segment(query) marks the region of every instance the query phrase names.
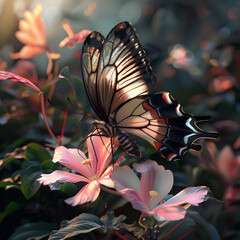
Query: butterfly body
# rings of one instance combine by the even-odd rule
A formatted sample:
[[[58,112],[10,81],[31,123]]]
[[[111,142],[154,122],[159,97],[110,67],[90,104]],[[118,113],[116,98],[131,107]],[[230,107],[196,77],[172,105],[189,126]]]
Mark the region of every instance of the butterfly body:
[[[97,132],[111,138],[117,137],[119,142],[128,153],[135,156],[140,156],[140,151],[138,146],[132,136],[138,136],[148,141],[159,151],[162,156],[168,160],[173,160],[181,158],[184,153],[190,149],[199,150],[200,146],[194,143],[198,138],[217,138],[217,133],[209,133],[200,129],[196,124],[199,121],[206,120],[206,118],[193,116],[184,112],[181,104],[174,99],[168,92],[151,93],[155,85],[156,79],[144,50],[136,32],[130,23],[126,22],[122,22],[113,28],[105,39],[101,33],[97,32],[92,32],[85,41],[82,52],[82,70],[85,89],[92,107],[100,120],[96,120],[93,125]]]
[[[131,155],[133,155],[139,157],[140,157],[141,154],[138,146],[134,140],[128,135],[124,132],[117,128],[116,124],[113,124],[113,119],[111,119],[110,123],[107,123],[103,121],[95,120],[93,123],[93,125],[96,131],[100,135],[107,136],[105,137],[113,138],[117,137],[120,144],[125,150],[127,152]]]

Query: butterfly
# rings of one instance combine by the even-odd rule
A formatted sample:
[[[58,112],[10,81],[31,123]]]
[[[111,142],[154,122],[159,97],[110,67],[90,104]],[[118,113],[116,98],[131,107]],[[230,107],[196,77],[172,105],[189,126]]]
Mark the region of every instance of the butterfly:
[[[180,159],[188,149],[200,150],[201,146],[193,142],[200,138],[216,138],[218,133],[213,133],[207,132],[199,128],[195,123],[209,119],[205,117],[194,116],[183,111],[182,105],[173,98],[169,92],[163,92],[151,93],[155,86],[156,78],[150,65],[150,62],[143,48],[136,31],[129,22],[121,22],[112,29],[106,38],[99,32],[95,31],[88,35],[83,45],[82,52],[81,62],[84,86],[90,103],[98,118],[93,123],[95,130],[101,134],[110,138],[117,138],[119,143],[128,154],[139,157],[141,154],[139,147],[132,136],[137,136],[143,138],[153,145],[164,158],[171,161],[172,160]]]

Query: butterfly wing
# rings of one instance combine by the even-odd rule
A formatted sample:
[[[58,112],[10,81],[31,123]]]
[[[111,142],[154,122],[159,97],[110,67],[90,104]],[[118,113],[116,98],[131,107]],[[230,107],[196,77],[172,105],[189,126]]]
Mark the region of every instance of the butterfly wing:
[[[108,122],[108,118],[115,108],[132,98],[148,93],[155,86],[155,76],[152,71],[149,61],[143,49],[135,30],[129,22],[122,22],[113,28],[105,39],[100,33],[94,32],[89,35],[85,41],[82,53],[82,63],[84,83],[88,97],[94,110],[99,117],[106,122]]]
[[[102,107],[99,102],[97,92],[97,71],[99,63],[100,54],[102,49],[103,44],[105,40],[104,36],[99,32],[95,31],[96,32],[93,32],[87,37],[83,46],[82,53],[82,58],[81,60],[82,64],[82,68],[83,80],[86,92],[90,103],[92,107],[95,112],[101,119],[105,120],[108,118],[107,117]]]
[[[162,92],[149,95],[140,96],[130,100],[118,107],[114,112],[114,116],[113,120],[116,124],[118,129],[125,132],[139,136],[149,142],[160,152],[162,156],[168,160],[173,160],[180,159],[185,152],[190,149],[198,150],[202,149],[200,145],[193,143],[200,138],[217,138],[217,133],[210,133],[202,130],[195,124],[199,121],[206,120],[205,117],[199,117],[193,116],[184,112],[181,104],[174,99],[168,92]]]

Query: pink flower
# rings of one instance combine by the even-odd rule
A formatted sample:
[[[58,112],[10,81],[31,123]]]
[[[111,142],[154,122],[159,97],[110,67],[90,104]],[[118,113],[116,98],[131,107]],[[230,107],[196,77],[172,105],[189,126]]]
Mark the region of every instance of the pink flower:
[[[77,44],[83,41],[92,31],[88,30],[83,30],[76,34],[74,32],[70,25],[67,23],[63,23],[62,25],[65,30],[69,36],[65,38],[65,39],[60,42],[59,47],[61,47],[61,48],[67,45],[68,45],[69,48],[73,48],[75,45],[76,42]]]
[[[42,6],[38,5],[37,6],[32,12],[28,11],[24,11],[24,19],[20,20],[19,23],[19,31],[17,31],[15,35],[18,40],[25,44],[21,50],[17,53],[10,53],[10,57],[14,59],[20,58],[22,59],[26,59],[31,58],[40,54],[45,51],[47,51],[49,55],[50,55],[52,59],[58,59],[60,56],[60,54],[53,52],[50,51],[47,44],[45,25],[44,21],[41,15],[41,7]]]
[[[223,200],[226,206],[228,207],[233,204],[239,201],[240,199],[239,187],[235,185],[240,181],[240,156],[235,154],[231,147],[228,145],[225,146],[219,151],[214,143],[210,141],[206,141],[202,153],[195,153],[199,159],[198,163],[202,168],[215,174],[224,185],[225,189],[224,190]]]
[[[169,170],[165,170],[163,166],[159,165],[153,161],[149,160],[142,164],[133,164],[134,169],[141,173],[141,179],[139,180],[135,173],[127,166],[120,167],[118,166],[114,168],[111,178],[115,183],[115,186],[120,193],[128,200],[129,200],[134,208],[142,212],[143,216],[148,216],[153,215],[155,219],[159,221],[184,219],[187,210],[181,205],[186,204],[196,205],[206,200],[205,197],[208,191],[207,187],[190,187],[183,190],[174,196],[165,201],[164,200],[172,188],[173,184],[173,173]]]
[[[59,170],[54,171],[50,174],[42,174],[40,179],[37,180],[47,186],[48,185],[57,182],[57,181],[61,183],[68,182],[76,183],[79,182],[86,182],[87,184],[74,196],[65,200],[65,202],[73,206],[85,203],[89,201],[94,202],[97,198],[100,192],[100,184],[111,188],[114,187],[114,183],[110,178],[113,168],[113,164],[109,165],[112,160],[112,149],[109,138],[96,136],[88,137],[87,143],[88,149],[88,159],[83,152],[78,149],[68,149],[63,146],[60,146],[56,148],[54,153],[53,162],[58,162],[78,173],[72,173]],[[121,156],[115,164],[114,162],[114,166],[117,166],[122,159]],[[114,150],[116,149],[116,145],[114,145]]]

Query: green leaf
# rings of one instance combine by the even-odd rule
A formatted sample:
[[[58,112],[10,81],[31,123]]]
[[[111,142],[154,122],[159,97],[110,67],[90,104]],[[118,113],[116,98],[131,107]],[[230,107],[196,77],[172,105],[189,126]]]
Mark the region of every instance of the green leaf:
[[[112,228],[118,230],[119,228],[120,223],[122,223],[126,218],[126,216],[122,215],[121,215],[117,217],[115,217],[114,212],[115,211],[110,211],[102,217],[101,218],[102,222],[103,221],[105,229],[106,228]]]
[[[104,224],[98,217],[92,214],[83,213],[73,219],[69,221],[64,221],[60,230],[52,232],[49,238],[49,240],[57,240],[61,239],[62,240],[78,235],[78,234],[87,233],[96,229],[98,229],[103,228]]]
[[[24,161],[21,167],[21,179],[22,183],[21,188],[22,192],[27,200],[31,198],[39,189],[41,185],[37,180],[41,176],[42,172],[41,170],[42,168],[41,163],[45,163],[46,165],[46,161],[50,161],[52,157],[44,147],[38,144],[34,143],[30,143],[27,147],[25,151],[26,161]]]
[[[4,159],[0,161],[4,161],[3,162],[0,167],[0,170],[7,166],[9,164],[16,159],[14,158],[16,157],[10,156],[12,157],[9,157],[5,159]]]
[[[134,222],[133,224],[125,224],[125,227],[124,225],[120,227],[126,229],[128,230],[126,231],[132,232],[136,237],[140,239],[143,235],[145,233],[145,229],[138,224],[139,223]]]
[[[21,189],[24,196],[27,200],[34,196],[34,195],[39,189],[41,185],[37,180],[41,176],[42,172],[40,171],[36,172],[34,172],[27,176],[22,177],[22,182]]]
[[[76,77],[70,75],[69,70],[70,69],[66,66],[61,70],[60,75],[66,79],[71,85],[74,91],[76,96],[80,102],[82,104],[88,102],[87,99],[87,95],[86,95],[84,87],[83,82],[82,80]]]
[[[71,197],[76,194],[78,190],[75,184],[68,182],[64,183],[64,184],[60,186],[60,191],[66,194],[66,195]]]
[[[34,239],[38,238],[39,240],[39,237],[47,235],[53,230],[59,227],[58,226],[56,223],[55,223],[40,222],[36,223],[29,223],[22,226],[16,228],[15,232],[7,239],[10,240],[19,240]]]
[[[52,158],[52,157],[49,153],[44,147],[39,144],[33,143],[29,143],[25,151],[26,160],[31,161],[38,161],[43,162],[47,160],[51,160]]]
[[[193,212],[195,211],[188,210],[187,213],[187,215],[191,218],[197,223],[203,227],[210,240],[220,240],[220,237],[217,231],[213,225],[209,223],[201,217],[199,213],[197,212]]]
[[[12,214],[14,212],[20,209],[24,206],[24,203],[20,203],[13,201],[11,202],[10,202],[2,213],[0,213],[0,223],[8,216]]]
[[[57,164],[55,163],[51,160],[47,160],[43,162],[42,163],[42,167],[43,167],[47,169],[54,170],[56,169]]]

